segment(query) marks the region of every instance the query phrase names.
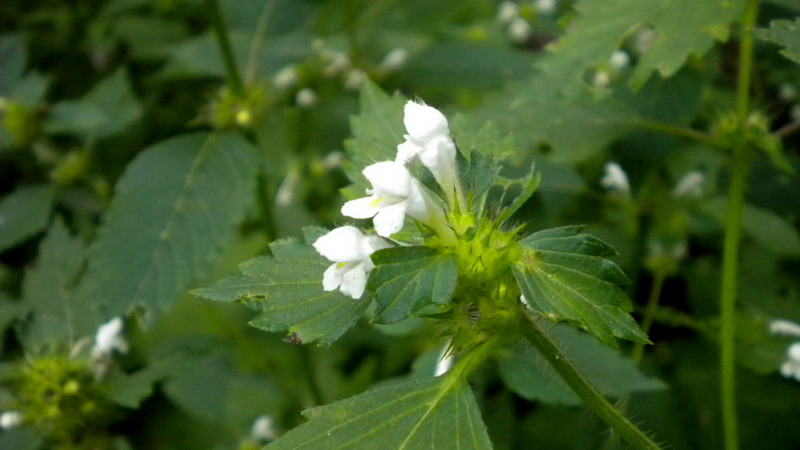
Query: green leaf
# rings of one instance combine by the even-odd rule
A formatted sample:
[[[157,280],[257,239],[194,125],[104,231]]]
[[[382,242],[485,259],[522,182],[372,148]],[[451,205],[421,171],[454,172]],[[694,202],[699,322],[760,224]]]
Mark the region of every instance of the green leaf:
[[[53,106],[45,122],[45,132],[56,134],[60,133],[73,134],[79,136],[85,140],[100,139],[113,135],[125,129],[139,119],[142,109],[130,85],[127,73],[124,69],[119,69],[105,80],[97,84],[92,90],[79,100],[65,101]]]
[[[657,390],[666,387],[660,381],[647,377],[640,372],[633,361],[622,356],[619,352],[602,345],[596,339],[569,326],[555,325],[546,331],[559,345],[565,357],[573,363],[587,380],[605,396],[619,398],[634,392]],[[554,404],[580,405],[581,401],[536,349],[524,341],[513,348],[500,354],[498,359],[500,375],[509,388],[524,398]]]
[[[514,268],[514,274],[523,294],[531,308],[553,320],[565,320],[592,333],[602,342],[612,347],[617,347],[615,337],[648,343],[648,339],[628,313],[632,309],[630,301],[618,285],[627,283],[628,279],[618,266],[605,258],[616,254],[614,249],[593,236],[581,232],[581,226],[570,226],[539,231],[519,241],[523,254]]]
[[[686,126],[699,110],[702,83],[694,77],[687,75],[680,75],[665,80],[653,79],[635,94],[619,89],[612,95],[598,99],[588,91],[583,91],[568,98],[553,95],[552,87],[535,78],[529,82],[510,85],[504,92],[489,99],[484,105],[468,113],[469,123],[483,123],[488,122],[496,124],[500,136],[512,133],[517,144],[515,153],[509,153],[510,157],[522,157],[532,150],[539,150],[555,163],[577,163],[596,156],[615,140],[637,130],[644,130],[654,121]]]
[[[378,320],[385,323],[397,322],[404,319],[417,310],[432,303],[443,305],[450,301],[455,291],[457,271],[455,256],[451,254],[443,254],[433,249],[422,246],[398,247],[379,250],[371,256],[376,265],[370,276],[367,287],[374,292],[378,308]]]
[[[353,137],[347,140],[345,144],[350,161],[346,168],[348,175],[352,181],[361,181],[360,171],[365,167],[376,162],[395,159],[396,147],[404,141],[404,136],[403,112],[406,99],[398,94],[391,96],[382,91],[378,86],[368,80],[361,89],[359,104],[359,114],[350,118]]]
[[[500,211],[496,219],[497,223],[502,223],[508,219],[531,197],[538,187],[541,180],[541,175],[535,169],[535,165],[532,165],[531,169],[528,175],[523,178],[516,180],[510,180],[504,179],[503,187],[507,190],[510,187],[516,184],[520,186],[521,190],[509,206]]]
[[[176,137],[155,145],[141,153],[129,166],[116,186],[116,195],[90,250],[87,278],[94,300],[104,305],[109,316],[122,314],[134,305],[144,305],[155,312],[169,308],[178,296],[207,272],[222,249],[231,242],[235,230],[253,200],[254,184],[258,161],[253,148],[241,138],[232,134],[195,133]]]
[[[649,79],[653,71],[658,71],[664,78],[674,75],[690,56],[701,56],[711,49],[715,41],[725,41],[729,35],[730,24],[741,16],[745,0],[711,0],[700,2],[692,0],[619,0],[611,2],[604,0],[582,0],[576,7],[579,15],[570,26],[567,34],[549,48],[550,52],[538,62],[537,67],[541,73],[540,78],[553,94],[562,92],[569,96],[573,95],[585,86],[584,78],[587,69],[606,64],[613,52],[621,47],[625,39],[638,27],[647,25],[652,27],[656,35],[651,47],[643,53],[635,64],[630,79],[631,86],[638,89]]]
[[[23,287],[23,296],[26,305],[33,316],[22,333],[24,343],[31,348],[47,343],[61,342],[74,343],[77,339],[90,333],[101,323],[96,311],[86,299],[76,294],[75,289],[85,261],[85,248],[80,240],[71,236],[62,221],[57,219],[41,243],[38,261],[34,267],[26,272]]]
[[[754,35],[760,39],[780,45],[784,48],[779,52],[796,63],[800,63],[800,16],[793,21],[787,20],[773,20],[768,29],[760,29],[755,31]]]
[[[469,387],[465,382],[449,383],[446,377],[409,381],[380,388],[325,406],[303,412],[311,421],[294,429],[265,448],[272,449],[332,448],[384,449],[411,449],[424,448],[447,449],[492,449],[485,426],[480,417],[480,412]]]
[[[46,229],[53,203],[53,191],[51,187],[42,185],[21,187],[0,201],[0,252],[13,247]]]
[[[243,264],[240,269],[245,275],[236,275],[222,280],[209,287],[195,290],[193,294],[216,301],[240,302],[261,313],[249,323],[254,327],[269,331],[285,331],[304,344],[318,340],[323,345],[328,345],[337,339],[357,321],[370,303],[372,297],[365,294],[361,299],[355,300],[342,294],[338,290],[327,292],[322,289],[322,274],[331,263],[318,254],[312,246],[294,241],[278,241],[270,244],[273,256],[256,258]]]

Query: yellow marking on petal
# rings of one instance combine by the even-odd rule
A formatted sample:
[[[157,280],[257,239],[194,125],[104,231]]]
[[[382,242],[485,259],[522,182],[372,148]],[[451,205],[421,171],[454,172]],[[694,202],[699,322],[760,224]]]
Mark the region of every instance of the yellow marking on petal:
[[[377,207],[380,202],[384,200],[383,198],[374,198],[369,204],[370,207]]]
[[[343,267],[348,263],[346,262],[341,262],[336,264],[337,269],[341,269]]]

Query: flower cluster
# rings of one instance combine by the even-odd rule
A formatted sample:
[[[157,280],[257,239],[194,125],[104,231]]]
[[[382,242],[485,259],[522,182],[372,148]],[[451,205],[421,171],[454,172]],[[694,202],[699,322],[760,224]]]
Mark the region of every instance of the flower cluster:
[[[343,215],[357,219],[372,219],[377,235],[366,235],[353,226],[340,227],[317,239],[313,245],[318,252],[333,263],[323,274],[323,290],[328,291],[339,289],[344,294],[358,300],[363,294],[369,273],[374,266],[370,258],[372,252],[392,246],[386,239],[402,229],[407,216],[433,229],[440,228],[444,218],[441,202],[412,175],[406,166],[419,161],[431,172],[449,201],[456,201],[460,188],[457,178],[455,161],[456,147],[450,135],[447,119],[440,111],[424,104],[408,101],[404,109],[405,141],[398,145],[396,159],[392,161],[382,161],[366,167],[362,172],[372,187],[366,191],[367,196],[346,202],[341,209]]]
[[[786,353],[786,359],[780,367],[780,373],[785,377],[794,379],[800,383],[800,341],[797,341],[788,347]],[[769,326],[770,333],[776,335],[794,337],[800,337],[800,326],[796,323],[787,320],[779,319],[771,322]]]

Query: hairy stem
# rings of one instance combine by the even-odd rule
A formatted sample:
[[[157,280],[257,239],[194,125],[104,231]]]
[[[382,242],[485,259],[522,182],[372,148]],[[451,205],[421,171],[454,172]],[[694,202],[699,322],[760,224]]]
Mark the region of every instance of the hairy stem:
[[[527,322],[521,325],[521,330],[526,339],[539,350],[542,355],[551,365],[591,411],[599,417],[624,439],[636,448],[645,449],[659,449],[660,447],[642,431],[628,420],[587,381],[570,361],[565,358],[554,341],[543,331],[543,319],[526,314]]]
[[[229,88],[235,95],[243,95],[243,85],[242,78],[237,65],[229,38],[227,26],[218,4],[217,0],[204,0],[210,12],[210,18],[224,62],[226,69],[226,80]]]
[[[720,142],[712,136],[703,132],[695,130],[691,128],[650,120],[639,120],[634,123],[647,130],[662,134],[687,138],[714,148],[725,149],[724,144]]]
[[[726,450],[735,450],[739,447],[738,443],[735,372],[735,308],[737,285],[739,243],[741,234],[744,197],[749,163],[747,143],[743,143],[733,148],[732,161],[732,171],[728,194],[728,203],[726,212],[723,251],[723,271],[720,290],[720,381],[723,428],[725,446]],[[740,42],[737,81],[736,111],[739,124],[742,130],[746,125],[750,104],[750,91],[754,54],[753,36],[750,32],[755,25],[758,11],[758,0],[748,0],[742,22],[742,34]]]

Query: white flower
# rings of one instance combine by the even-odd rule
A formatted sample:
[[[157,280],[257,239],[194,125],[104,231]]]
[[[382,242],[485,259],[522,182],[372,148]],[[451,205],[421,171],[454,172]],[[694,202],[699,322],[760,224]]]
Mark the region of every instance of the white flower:
[[[323,273],[323,290],[332,291],[338,288],[342,293],[355,299],[361,298],[365,289],[368,274],[374,267],[374,263],[370,260],[370,255],[377,250],[390,247],[388,243],[377,236],[366,236],[359,229],[352,226],[344,226],[335,229],[316,240],[313,245],[321,255],[334,263]]]
[[[640,56],[647,52],[653,45],[659,36],[652,27],[645,27],[636,31],[633,37],[633,50],[636,55]]]
[[[793,378],[797,381],[800,381],[800,341],[790,346],[787,351],[787,360],[781,365],[780,371],[783,376],[789,378]]]
[[[781,100],[785,102],[791,102],[797,98],[797,90],[792,84],[788,83],[784,83],[780,85],[778,95]]]
[[[536,0],[534,3],[534,9],[538,12],[544,14],[549,14],[555,11],[557,3],[557,0]]]
[[[124,353],[128,352],[128,345],[122,334],[124,325],[123,320],[119,317],[115,317],[98,328],[95,337],[95,343],[91,353],[93,359],[101,359],[110,356],[114,350]]]
[[[362,86],[367,78],[367,73],[360,69],[351,69],[347,74],[345,81],[344,86],[347,90],[354,91],[358,91]]]
[[[521,44],[526,43],[533,33],[533,29],[526,19],[519,17],[513,19],[509,25],[507,31],[508,36],[516,43]]]
[[[770,333],[776,335],[793,336],[800,337],[800,325],[791,321],[781,319],[777,319],[770,322],[769,327]]]
[[[385,161],[368,166],[362,172],[372,185],[372,189],[367,190],[368,197],[352,200],[345,203],[341,210],[343,215],[359,219],[374,218],[373,222],[377,233],[381,236],[388,237],[402,229],[405,214],[423,222],[428,219],[429,214],[421,184],[416,180],[402,164],[391,161]]]
[[[702,195],[703,191],[703,187],[705,180],[705,175],[699,171],[691,171],[682,177],[675,186],[672,192],[672,196],[676,198],[685,197],[698,197]]]
[[[630,62],[630,58],[627,52],[623,50],[616,50],[609,59],[609,63],[611,67],[617,70],[620,70],[628,66]]]
[[[23,414],[19,411],[10,410],[12,411],[6,411],[0,414],[0,429],[5,430],[16,428],[22,425],[24,418]]]
[[[397,48],[390,51],[384,58],[379,67],[379,70],[386,72],[393,72],[398,70],[404,66],[408,58],[408,50],[401,48]]]
[[[324,51],[323,57],[329,59],[329,63],[323,70],[324,75],[329,78],[337,75],[343,72],[349,68],[351,63],[349,56],[345,53],[331,50],[332,51]]]
[[[273,440],[277,438],[277,433],[275,429],[274,419],[269,415],[262,415],[257,417],[253,423],[251,428],[250,435],[252,439],[259,442],[264,441]]]
[[[296,67],[293,65],[288,65],[279,70],[273,77],[273,83],[276,88],[280,90],[284,90],[293,87],[297,83],[298,79],[298,73]]]
[[[298,106],[302,108],[309,108],[313,106],[318,102],[318,98],[315,92],[310,88],[306,87],[297,92],[296,96],[295,101]]]
[[[511,1],[504,1],[499,4],[496,20],[502,25],[506,25],[519,16],[519,7],[515,2]]]
[[[630,194],[630,187],[628,177],[620,165],[615,162],[608,162],[604,167],[604,175],[600,182],[603,187],[607,189],[620,192],[626,195]]]
[[[404,124],[407,131],[406,139],[415,143],[420,146],[424,146],[428,141],[440,136],[449,136],[449,128],[447,118],[438,110],[430,106],[412,101],[408,101],[404,108]]]
[[[597,88],[605,88],[609,86],[611,82],[611,76],[607,71],[602,69],[598,69],[594,74],[592,81],[593,86]]]

